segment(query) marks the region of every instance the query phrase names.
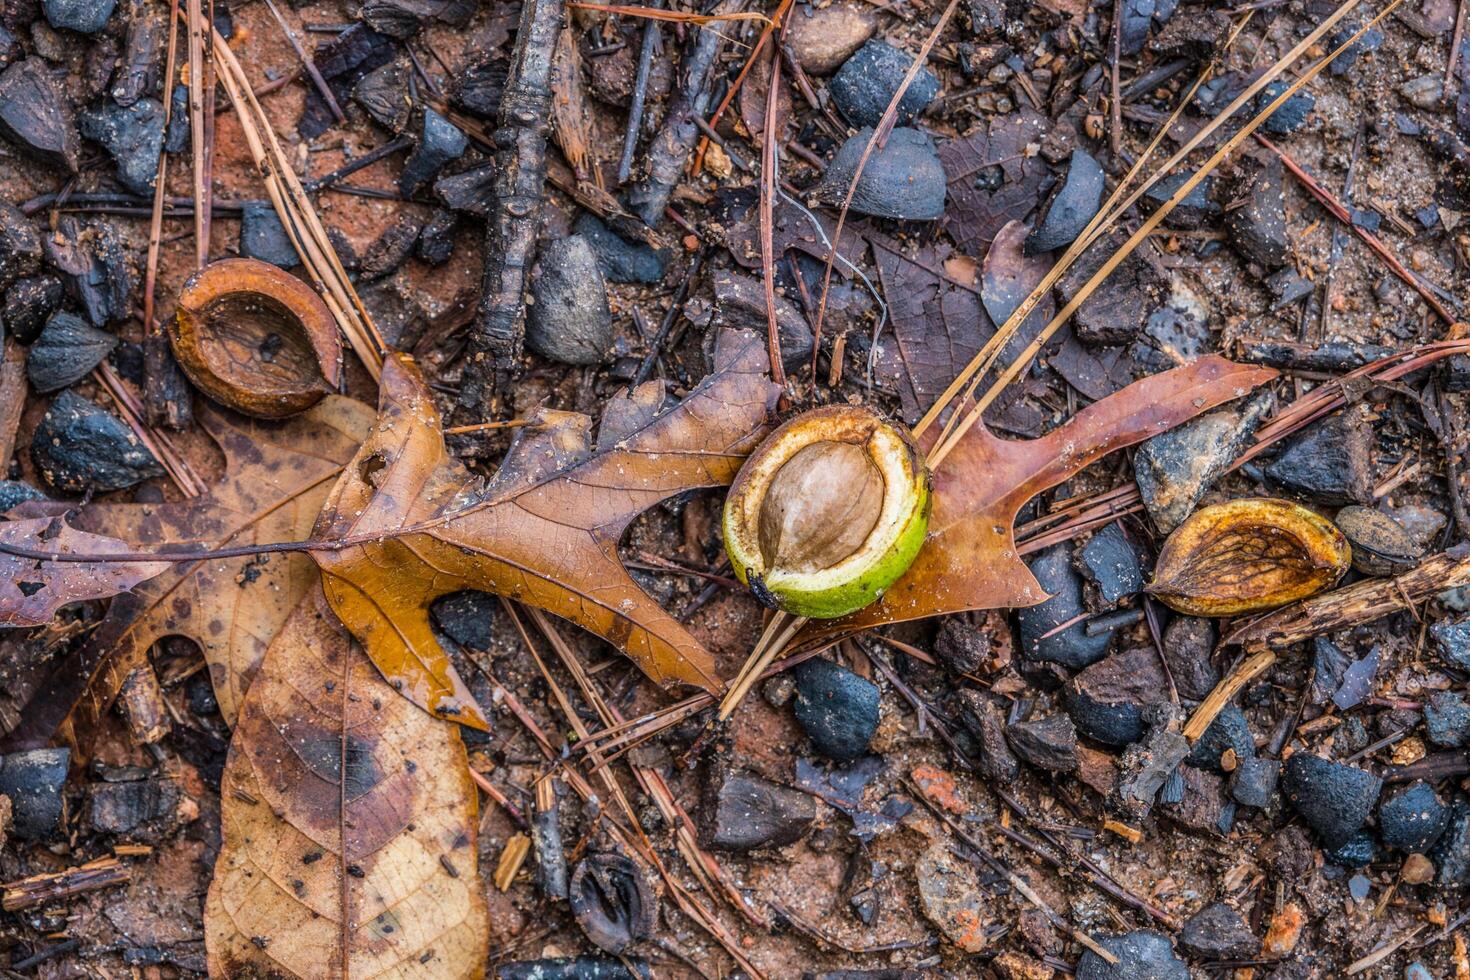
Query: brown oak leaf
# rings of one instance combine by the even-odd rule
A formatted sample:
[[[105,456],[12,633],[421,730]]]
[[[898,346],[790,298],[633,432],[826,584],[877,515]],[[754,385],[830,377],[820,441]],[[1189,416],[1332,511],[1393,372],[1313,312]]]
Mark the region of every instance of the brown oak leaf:
[[[165,571],[169,566],[163,562],[72,562],[24,558],[7,554],[0,555],[0,626],[46,626],[60,606],[80,600],[109,598]],[[117,554],[133,550],[126,543],[113,538],[82,532],[67,525],[61,517],[43,517],[0,523],[0,542],[21,548],[82,556]]]
[[[352,977],[482,978],[489,925],[484,889],[476,870],[477,799],[457,727],[429,717],[389,688],[328,607],[320,588],[313,588],[298,604],[269,648],[241,707],[221,786],[222,843],[203,916],[211,977],[276,977],[309,980]]]
[[[763,433],[778,390],[768,379],[764,341],[749,332],[729,332],[717,346],[715,371],[674,408],[631,425],[622,416],[617,440],[602,436],[594,453],[589,438],[590,420],[567,412],[544,413],[522,430],[496,475],[482,484],[447,452],[431,394],[411,361],[390,358],[381,379],[379,420],[328,499],[314,537],[348,543],[339,550],[314,551],[331,605],[395,688],[427,710],[483,730],[488,723],[431,631],[429,609],[434,599],[466,588],[492,592],[545,609],[603,637],[624,652],[657,683],[717,690],[721,684],[711,657],[687,631],[634,583],[618,559],[617,542],[633,519],[656,503],[690,489],[728,484]]]

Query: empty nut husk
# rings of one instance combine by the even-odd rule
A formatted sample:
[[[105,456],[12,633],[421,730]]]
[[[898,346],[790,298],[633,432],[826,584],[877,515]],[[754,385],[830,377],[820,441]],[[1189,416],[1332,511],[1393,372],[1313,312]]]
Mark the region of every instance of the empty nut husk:
[[[309,285],[273,265],[253,259],[239,258],[214,262],[195,273],[184,285],[169,333],[175,357],[189,379],[212,399],[248,415],[264,418],[281,418],[305,410],[339,385],[342,365],[340,334],[329,308]]]

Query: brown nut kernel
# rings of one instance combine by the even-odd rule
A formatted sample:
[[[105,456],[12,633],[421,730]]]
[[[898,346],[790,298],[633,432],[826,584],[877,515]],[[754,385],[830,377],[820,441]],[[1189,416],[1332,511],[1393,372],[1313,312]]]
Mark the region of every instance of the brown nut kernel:
[[[183,288],[169,335],[177,362],[192,382],[215,401],[251,416],[279,419],[305,410],[339,385],[342,356],[339,330],[327,306],[310,286],[275,266],[253,259],[237,258],[214,262],[192,275]]]
[[[1336,582],[1349,567],[1351,550],[1346,538],[1331,522],[1305,507],[1276,498],[1249,498],[1199,509],[1170,535],[1160,553],[1153,582],[1146,590],[1180,613],[1197,616],[1231,616],[1275,608],[1322,591]]]

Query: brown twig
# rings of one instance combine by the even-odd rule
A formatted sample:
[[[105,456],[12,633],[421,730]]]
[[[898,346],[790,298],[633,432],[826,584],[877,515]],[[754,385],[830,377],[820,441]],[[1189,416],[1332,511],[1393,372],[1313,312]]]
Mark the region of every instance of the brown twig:
[[[280,12],[273,0],[265,0],[266,5],[296,55],[301,62],[302,67],[309,76],[338,123],[344,123],[346,118],[332,91],[316,66],[313,59],[304,49],[291,28]]]

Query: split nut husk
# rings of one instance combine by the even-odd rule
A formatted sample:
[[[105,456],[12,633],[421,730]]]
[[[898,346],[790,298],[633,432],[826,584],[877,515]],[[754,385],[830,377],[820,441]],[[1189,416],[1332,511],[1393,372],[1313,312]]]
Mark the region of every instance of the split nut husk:
[[[342,351],[338,327],[327,305],[308,284],[275,266],[255,259],[237,258],[213,262],[191,276],[183,288],[169,336],[177,362],[192,382],[215,401],[248,415],[263,418],[282,418],[306,410],[339,385],[342,367]]]
[[[726,547],[736,574],[764,604],[809,618],[836,618],[871,604],[905,572],[916,556],[925,537],[930,509],[930,477],[922,454],[906,431],[865,406],[831,406],[808,411],[779,427],[746,460],[729,491],[723,515]]]
[[[1338,581],[1350,565],[1351,548],[1345,535],[1327,519],[1300,505],[1274,498],[1247,498],[1199,509],[1168,537],[1157,561],[1154,581],[1146,590],[1180,613],[1196,616],[1232,616],[1272,609],[1323,591]]]

